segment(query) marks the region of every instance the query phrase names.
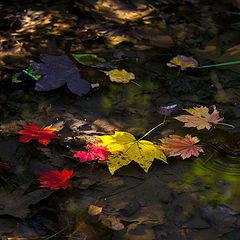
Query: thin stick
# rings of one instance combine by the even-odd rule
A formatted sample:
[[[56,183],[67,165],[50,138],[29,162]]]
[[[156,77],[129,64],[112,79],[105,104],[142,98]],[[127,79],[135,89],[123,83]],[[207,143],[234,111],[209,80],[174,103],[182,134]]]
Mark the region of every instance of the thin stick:
[[[46,238],[43,239],[46,240],[50,239],[54,237],[65,230],[70,226],[68,225],[56,233]]]
[[[25,70],[22,70],[22,72],[23,72],[30,76],[35,80],[37,81],[39,79],[37,77]]]
[[[235,64],[239,64],[240,62],[240,61],[235,61],[233,62],[229,62],[217,64],[209,65],[201,66],[195,67],[198,68],[206,68],[219,66],[230,65]]]
[[[131,81],[131,82],[140,87],[142,87],[142,86],[134,81]]]

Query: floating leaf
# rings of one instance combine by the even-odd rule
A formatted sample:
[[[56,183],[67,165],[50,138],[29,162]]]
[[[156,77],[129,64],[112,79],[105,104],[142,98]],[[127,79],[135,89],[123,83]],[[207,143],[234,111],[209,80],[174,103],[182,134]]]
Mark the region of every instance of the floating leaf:
[[[123,69],[121,70],[113,69],[115,70],[108,71],[104,71],[105,74],[111,78],[109,79],[113,82],[122,83],[128,83],[132,80],[135,79],[135,75],[132,73],[130,73]]]
[[[19,142],[28,142],[33,139],[38,139],[40,143],[41,143],[46,146],[49,144],[51,138],[53,139],[59,137],[53,132],[56,131],[57,131],[57,129],[51,128],[51,125],[46,127],[42,130],[38,130],[38,128],[36,125],[32,124],[28,125],[30,126],[24,126],[24,130],[19,131],[18,133],[23,135],[19,138]]]
[[[172,67],[176,67],[180,66],[181,68],[181,70],[186,70],[188,68],[196,68],[198,65],[197,59],[196,61],[195,59],[191,57],[187,57],[183,55],[178,55],[169,61],[171,62],[166,64],[168,65],[166,66]]]
[[[161,115],[168,116],[170,116],[173,111],[177,106],[177,104],[173,104],[175,105],[161,106],[157,112]]]
[[[35,71],[34,70],[34,74],[44,75],[35,85],[35,91],[49,91],[58,88],[66,83],[70,91],[80,96],[89,92],[90,88],[90,84],[86,81],[81,78],[80,73],[77,67],[73,63],[68,56],[64,55],[60,56],[41,55],[41,59],[42,63],[31,62]]]
[[[202,107],[196,107],[188,109],[184,109],[189,113],[193,115],[181,115],[174,118],[180,121],[185,123],[184,126],[185,127],[196,127],[198,130],[206,128],[209,130],[211,128],[212,124],[219,124],[219,122],[223,120],[223,118],[219,118],[219,113],[217,110],[215,105],[212,105],[213,111],[210,115],[209,113],[209,109],[206,107],[200,106]]]
[[[164,138],[159,140],[163,143],[160,145],[160,149],[168,153],[170,157],[171,156],[177,156],[179,155],[184,159],[191,157],[191,155],[198,157],[199,153],[199,152],[203,152],[203,149],[199,147],[194,145],[195,144],[199,141],[197,137],[192,137],[189,135],[187,135],[183,138],[179,136],[175,135],[171,135],[167,138]]]
[[[78,157],[79,158],[81,163],[86,161],[99,160],[104,160],[102,161],[108,160],[108,155],[112,154],[111,153],[110,151],[106,151],[107,146],[98,146],[97,144],[93,145],[89,145],[88,143],[87,148],[90,150],[88,151],[76,151],[76,154],[75,152],[74,157]]]
[[[105,62],[107,61],[103,58],[99,57],[94,54],[72,54],[73,57],[80,63],[87,66],[95,67],[99,66],[99,64],[107,63]]]
[[[96,136],[102,140],[102,143],[98,143],[98,145],[108,145],[107,149],[112,153],[108,158],[107,164],[110,172],[112,175],[118,169],[134,161],[142,167],[145,172],[149,172],[148,171],[154,159],[155,158],[167,163],[166,156],[162,151],[158,149],[157,145],[156,145],[149,141],[143,140],[136,140],[132,134],[126,132],[122,132],[116,131],[114,135]]]
[[[65,169],[64,169],[61,174],[59,171],[55,170],[50,170],[50,172],[42,172],[38,174],[42,175],[38,180],[40,181],[41,185],[41,187],[50,187],[50,190],[56,190],[60,188],[66,189],[66,188],[71,186],[71,184],[66,181],[72,177],[73,177],[73,170],[69,171]]]

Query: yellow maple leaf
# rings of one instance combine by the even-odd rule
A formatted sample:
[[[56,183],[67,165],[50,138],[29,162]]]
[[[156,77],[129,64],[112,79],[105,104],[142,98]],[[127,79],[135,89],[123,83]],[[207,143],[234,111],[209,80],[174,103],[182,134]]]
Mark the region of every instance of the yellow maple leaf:
[[[104,71],[105,74],[111,78],[109,79],[113,82],[124,83],[128,83],[133,79],[135,79],[135,75],[132,73],[130,73],[123,69],[122,70],[114,69],[115,70],[108,71]]]
[[[219,122],[223,120],[223,118],[219,118],[219,113],[214,104],[213,106],[211,106],[213,109],[213,111],[210,115],[209,113],[209,109],[206,107],[200,106],[202,107],[196,107],[188,109],[184,109],[184,110],[193,115],[181,115],[174,118],[180,121],[185,123],[184,126],[185,127],[196,127],[198,130],[206,128],[209,130],[211,128],[212,124],[219,124]],[[224,124],[222,125],[226,125],[228,124]]]
[[[132,134],[125,132],[116,131],[114,135],[95,136],[103,141],[97,145],[102,146],[107,145],[107,150],[113,154],[109,155],[107,163],[110,173],[113,174],[118,169],[134,161],[142,167],[145,172],[149,172],[148,171],[154,159],[155,158],[167,163],[167,159],[164,153],[159,149],[157,145],[149,141],[143,140],[137,140]]]

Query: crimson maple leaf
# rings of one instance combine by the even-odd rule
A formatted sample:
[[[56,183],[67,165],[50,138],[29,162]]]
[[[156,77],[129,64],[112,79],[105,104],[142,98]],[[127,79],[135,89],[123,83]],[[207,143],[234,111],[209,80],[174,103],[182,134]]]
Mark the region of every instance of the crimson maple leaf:
[[[73,170],[69,171],[65,169],[62,172],[62,173],[56,170],[50,170],[50,172],[42,172],[38,174],[43,175],[37,180],[39,180],[41,185],[40,187],[50,187],[50,190],[56,190],[60,188],[66,189],[67,187],[71,187],[71,184],[66,181],[72,177],[73,177]]]
[[[191,157],[191,155],[193,155],[197,157],[199,154],[199,152],[203,152],[203,149],[200,147],[193,145],[199,142],[198,138],[196,137],[191,137],[190,135],[186,135],[184,138],[176,135],[171,135],[167,138],[164,138],[159,140],[163,143],[160,145],[160,149],[167,152],[169,155],[170,156],[177,156],[179,155],[184,159]]]
[[[80,159],[80,163],[81,162],[96,160],[108,160],[108,155],[112,154],[111,153],[110,151],[106,151],[107,146],[98,146],[97,144],[91,145],[88,144],[87,147],[90,150],[86,151],[76,151],[74,155],[74,157],[78,157]]]
[[[53,132],[56,131],[57,131],[57,129],[51,128],[51,125],[46,127],[42,130],[38,130],[38,128],[36,125],[32,124],[28,125],[30,126],[24,126],[24,130],[19,131],[18,133],[23,135],[19,138],[19,142],[28,142],[33,139],[38,139],[40,143],[41,143],[46,146],[49,144],[51,138],[58,138],[58,136]]]

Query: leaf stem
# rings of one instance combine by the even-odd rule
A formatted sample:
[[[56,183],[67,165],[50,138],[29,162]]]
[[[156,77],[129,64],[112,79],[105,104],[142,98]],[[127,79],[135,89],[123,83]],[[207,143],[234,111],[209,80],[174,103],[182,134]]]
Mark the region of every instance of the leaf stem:
[[[136,141],[139,141],[145,137],[157,128],[164,124],[165,124],[166,120],[166,115],[164,115],[164,118],[162,122],[156,126],[146,133],[140,138]]]
[[[228,127],[235,128],[235,126],[233,125],[228,124],[224,123],[214,123],[217,125],[227,126]]]
[[[206,68],[220,66],[230,65],[235,64],[239,64],[240,62],[240,61],[236,61],[232,62],[229,62],[217,64],[209,65],[201,66],[195,67],[198,68]]]

